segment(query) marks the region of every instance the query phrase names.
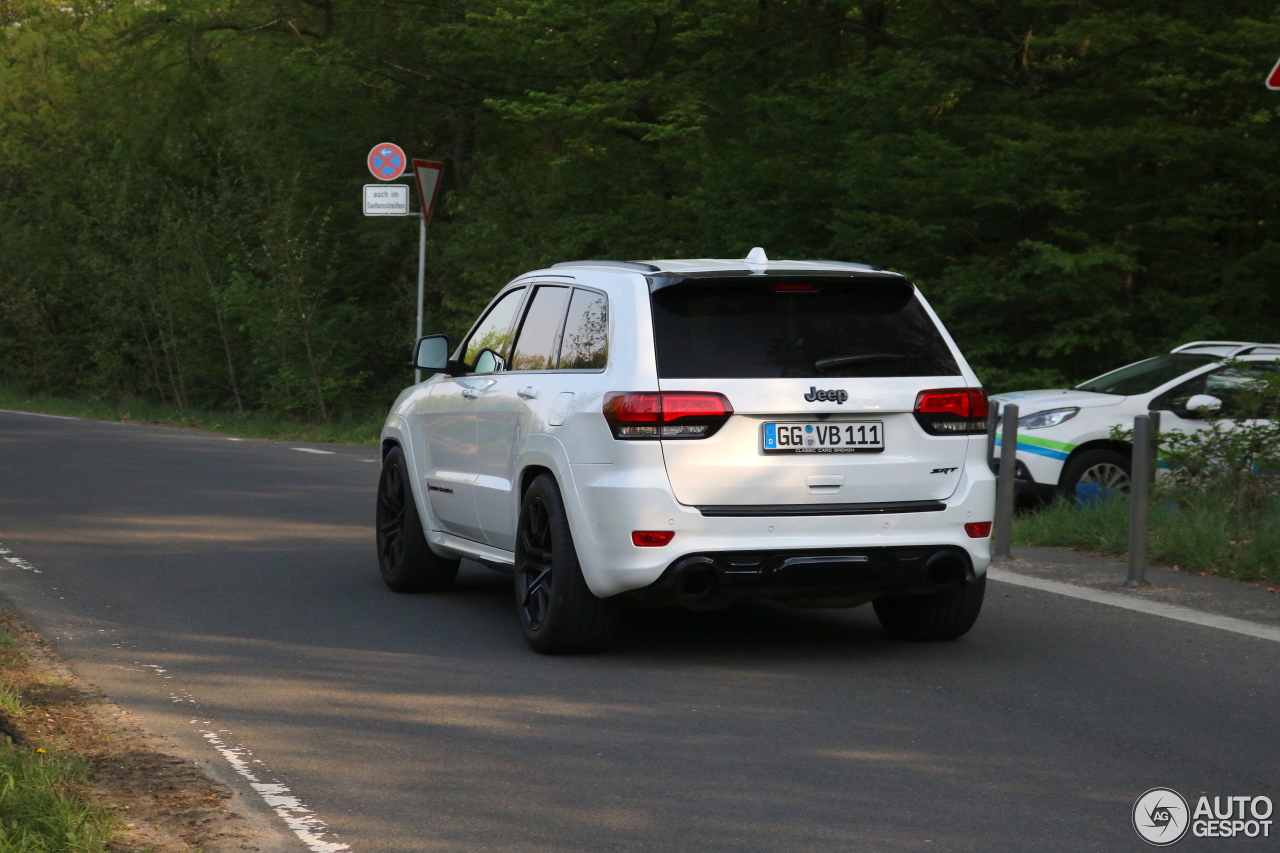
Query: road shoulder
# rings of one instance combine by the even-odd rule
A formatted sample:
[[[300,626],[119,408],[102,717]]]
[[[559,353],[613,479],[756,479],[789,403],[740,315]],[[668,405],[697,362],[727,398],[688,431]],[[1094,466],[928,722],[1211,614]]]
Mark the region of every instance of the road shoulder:
[[[1186,608],[1206,614],[1245,621],[1280,630],[1280,593],[1273,592],[1266,586],[1152,566],[1146,570],[1147,585],[1131,589],[1124,586],[1128,565],[1122,560],[1063,548],[1043,547],[1016,548],[1012,561],[993,564],[993,568],[1025,576],[1119,595],[1136,602],[1141,601]]]
[[[209,776],[198,764],[173,754],[163,738],[150,734],[88,682],[75,675],[41,636],[11,611],[0,609],[0,631],[16,644],[0,671],[0,684],[21,698],[25,710],[21,716],[4,722],[18,737],[13,749],[37,749],[81,761],[89,766],[90,793],[95,803],[117,815],[121,829],[108,846],[113,852],[144,851],[151,853],[257,853],[262,834],[237,810],[239,795]]]

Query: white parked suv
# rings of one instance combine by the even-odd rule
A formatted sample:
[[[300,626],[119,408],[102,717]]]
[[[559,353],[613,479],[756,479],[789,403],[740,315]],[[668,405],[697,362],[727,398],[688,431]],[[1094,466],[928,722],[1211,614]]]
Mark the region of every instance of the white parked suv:
[[[924,298],[905,277],[866,265],[819,261],[769,261],[758,248],[745,260],[588,261],[559,264],[518,277],[501,290],[455,351],[442,335],[419,340],[414,365],[434,375],[399,395],[382,430],[383,465],[377,505],[377,549],[383,578],[394,591],[440,590],[451,585],[462,557],[513,573],[518,616],[532,648],[545,653],[592,651],[610,643],[621,607],[678,605],[704,610],[747,599],[768,599],[802,607],[852,607],[871,601],[885,630],[904,639],[948,639],[963,635],[976,620],[983,600],[995,487],[986,459],[987,401],[976,377]]]
[[[1091,497],[1104,490],[1128,492],[1132,446],[1112,438],[1112,428],[1132,429],[1134,416],[1154,411],[1161,411],[1160,431],[1195,431],[1205,427],[1204,409],[1230,419],[1237,390],[1276,372],[1280,345],[1232,341],[1196,341],[1177,347],[1171,352],[1122,367],[1069,389],[1027,391],[995,395],[991,399],[999,404],[1013,403],[1019,406],[1016,484],[1019,494],[1043,501],[1057,495]]]

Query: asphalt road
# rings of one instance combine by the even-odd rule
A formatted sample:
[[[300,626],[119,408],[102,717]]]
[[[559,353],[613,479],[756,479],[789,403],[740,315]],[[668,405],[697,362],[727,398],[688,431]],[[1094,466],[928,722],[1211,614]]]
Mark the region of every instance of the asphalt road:
[[[0,413],[0,549],[0,592],[54,641],[66,660],[149,726],[207,760],[269,814],[202,732],[213,735],[261,781],[280,784],[314,812],[315,850],[388,851],[983,851],[1146,850],[1129,824],[1132,802],[1149,787],[1169,786],[1189,795],[1279,795],[1280,644],[993,582],[977,628],[957,643],[915,645],[886,640],[869,609],[800,612],[765,605],[705,615],[662,611],[630,613],[624,647],[596,657],[546,658],[529,651],[519,633],[508,579],[466,564],[454,592],[431,595],[393,595],[378,578],[373,547],[374,447],[331,447],[332,454],[303,453],[284,443],[234,440],[199,432]],[[1183,839],[1178,850],[1275,849],[1275,826],[1270,840]],[[278,849],[307,849],[295,837],[280,835]]]

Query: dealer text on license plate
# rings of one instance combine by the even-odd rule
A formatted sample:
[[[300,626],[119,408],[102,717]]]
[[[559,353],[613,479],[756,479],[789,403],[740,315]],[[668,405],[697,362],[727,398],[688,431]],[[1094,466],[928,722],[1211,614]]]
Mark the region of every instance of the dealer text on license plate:
[[[885,450],[882,421],[860,421],[839,423],[766,423],[762,425],[762,445],[764,453],[830,453],[879,452]]]

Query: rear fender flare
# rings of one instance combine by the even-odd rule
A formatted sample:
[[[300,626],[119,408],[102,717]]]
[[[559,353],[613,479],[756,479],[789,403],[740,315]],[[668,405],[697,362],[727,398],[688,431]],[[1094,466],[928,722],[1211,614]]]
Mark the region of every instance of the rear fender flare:
[[[567,513],[569,525],[585,581],[594,594],[601,585],[596,581],[597,567],[593,565],[590,554],[593,549],[583,546],[591,541],[590,531],[586,529],[587,515],[574,479],[566,448],[558,438],[547,434],[534,434],[529,436],[519,460],[517,482],[519,488],[516,494],[517,507],[522,503],[524,491],[530,481],[543,470],[553,477],[560,492]]]

